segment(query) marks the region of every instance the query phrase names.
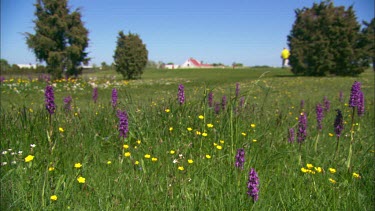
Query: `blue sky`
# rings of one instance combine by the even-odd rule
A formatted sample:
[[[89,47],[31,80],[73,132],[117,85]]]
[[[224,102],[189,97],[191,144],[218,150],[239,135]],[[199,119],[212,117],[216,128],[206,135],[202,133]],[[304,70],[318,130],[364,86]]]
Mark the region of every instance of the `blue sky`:
[[[314,2],[321,2],[310,0],[270,0],[266,1],[258,0],[192,0],[188,1],[164,0],[69,0],[69,6],[73,9],[80,8],[85,26],[90,32],[89,37],[90,41],[88,51],[91,58],[91,64],[99,65],[104,61],[108,64],[112,63],[118,33],[121,29],[126,33],[130,32],[139,34],[149,52],[149,59],[154,61],[173,62],[181,65],[189,56],[205,63],[222,63],[229,65],[235,62],[250,66],[261,65],[280,66],[280,53],[283,47],[287,47],[287,36],[290,32],[295,19],[295,8],[311,7]],[[35,0],[1,0],[1,58],[5,59],[12,64],[19,64],[36,63],[36,59],[25,43],[24,32],[33,33],[34,21]],[[338,0],[334,2],[335,6],[348,6],[353,5],[359,22],[363,20],[370,21],[374,16],[374,0]]]

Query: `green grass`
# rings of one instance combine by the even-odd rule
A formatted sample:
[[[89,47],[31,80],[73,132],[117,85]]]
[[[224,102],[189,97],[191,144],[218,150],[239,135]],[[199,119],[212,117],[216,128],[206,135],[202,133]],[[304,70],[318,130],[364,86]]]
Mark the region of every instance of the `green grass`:
[[[358,77],[294,77],[288,70],[267,68],[239,69],[146,70],[141,80],[124,81],[113,72],[101,72],[83,75],[78,81],[53,81],[57,111],[50,118],[44,106],[44,96],[45,82],[29,81],[24,77],[8,79],[0,85],[1,97],[0,113],[1,117],[1,169],[1,210],[228,210],[374,210],[374,205],[374,81],[374,72],[367,71]],[[357,80],[361,82],[366,104],[366,111],[363,117],[354,116],[354,132],[351,138],[352,110],[347,105],[352,83]],[[111,107],[111,90],[117,88],[119,95],[117,109],[126,110],[129,116],[129,133],[126,139],[119,139],[117,111]],[[287,131],[292,127],[297,128],[300,112],[305,112],[308,120],[308,136],[303,144],[289,143]],[[260,182],[259,200],[255,202],[246,194],[248,174],[251,167],[257,171]],[[322,132],[317,132],[315,107],[325,96],[331,101],[330,110],[325,113]],[[339,145],[338,155],[334,158],[337,140],[334,134],[333,125],[336,115],[335,108],[343,111],[345,126]],[[227,106],[217,114],[208,104],[207,94],[211,91],[214,95],[214,101],[220,103],[224,94],[228,100]],[[234,165],[236,152],[240,147],[246,150],[244,169],[236,169]],[[177,91],[179,83],[184,85],[186,101],[182,106],[177,101]],[[69,112],[63,111],[63,97],[73,96],[73,109]],[[309,163],[324,170],[311,174],[300,171]],[[98,103],[94,103],[92,99],[92,86],[98,86]],[[353,139],[353,153],[349,170],[347,166],[349,147]],[[235,96],[236,83],[240,84],[240,96]],[[28,155],[36,156],[30,163],[23,159]],[[80,176],[87,179],[83,185],[76,180]],[[339,91],[344,93],[344,102],[339,101]],[[244,100],[243,108],[238,106],[241,96]],[[82,163],[80,170],[73,167],[76,163]],[[53,194],[58,197],[56,201],[49,199]],[[316,152],[314,148],[317,137],[319,139]],[[329,168],[337,169],[335,174],[330,173]],[[125,157],[124,152],[131,152],[131,157]],[[352,173],[358,173],[361,178],[354,178]],[[304,109],[300,105],[301,99],[305,101]],[[334,185],[328,179],[336,180]],[[122,148],[125,143],[129,149]],[[151,158],[144,158],[147,153]],[[35,149],[29,146],[35,144]]]

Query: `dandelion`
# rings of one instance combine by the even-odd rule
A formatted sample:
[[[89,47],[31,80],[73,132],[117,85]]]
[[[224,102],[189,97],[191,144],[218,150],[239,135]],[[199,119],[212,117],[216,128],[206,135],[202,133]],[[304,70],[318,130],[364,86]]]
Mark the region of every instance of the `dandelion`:
[[[31,162],[34,158],[34,156],[32,155],[27,155],[29,156],[25,157],[24,161],[25,159],[25,162]]]
[[[191,164],[194,162],[192,159],[188,159],[188,163]]]
[[[336,173],[336,169],[332,168],[327,169],[329,170],[329,172],[333,174]]]
[[[98,94],[98,88],[96,87],[94,87],[93,90],[92,98],[95,104],[97,102]]]
[[[125,152],[124,155],[126,157],[130,157],[131,155],[131,153],[129,152]]]
[[[317,104],[316,106],[317,126],[317,127],[320,132],[322,129],[322,120],[324,116],[323,111],[323,106],[322,108],[321,104]]]
[[[117,102],[118,96],[117,90],[118,89],[114,88],[112,90],[112,102],[111,100],[112,104],[112,107],[115,108],[117,106]]]
[[[119,136],[125,138],[127,137],[128,130],[128,116],[126,111],[117,110],[117,116],[119,120],[118,131],[119,129]]]
[[[235,157],[235,167],[242,169],[243,169],[243,167],[245,160],[245,153],[244,149],[241,148],[237,150],[237,153]]]
[[[295,132],[294,128],[289,128],[288,133],[288,139],[289,143],[293,143],[295,139]]]
[[[66,96],[68,97],[65,97],[63,101],[64,105],[64,110],[67,111],[71,111],[72,107],[71,108],[72,97],[70,96]]]
[[[50,200],[55,201],[59,198],[55,195],[52,195],[50,198]]]
[[[178,88],[178,101],[180,105],[184,104],[185,100],[184,87],[181,83]]]
[[[52,86],[51,85],[47,85],[45,91],[45,104],[46,108],[50,115],[54,114],[56,109],[56,106],[54,100],[54,91]]]
[[[77,181],[82,184],[86,182],[84,181],[87,180],[83,177],[81,176],[77,178]]]
[[[75,163],[74,167],[78,169],[82,167],[82,164],[80,163]]]
[[[183,166],[179,166],[178,169],[178,170],[183,171],[184,169],[184,167]]]
[[[151,155],[147,154],[143,157],[145,157],[147,159],[151,158]]]
[[[307,130],[307,119],[305,113],[302,112],[300,115],[299,119],[297,135],[297,139],[298,143],[302,144],[302,142],[306,139],[307,133],[306,128]]]
[[[211,90],[208,95],[208,105],[209,107],[213,107],[213,93]]]
[[[207,154],[206,155],[205,157],[208,159],[211,159],[211,156]]]
[[[247,187],[248,189],[247,194],[252,197],[254,202],[258,200],[259,188],[259,179],[256,171],[252,168],[250,169]]]

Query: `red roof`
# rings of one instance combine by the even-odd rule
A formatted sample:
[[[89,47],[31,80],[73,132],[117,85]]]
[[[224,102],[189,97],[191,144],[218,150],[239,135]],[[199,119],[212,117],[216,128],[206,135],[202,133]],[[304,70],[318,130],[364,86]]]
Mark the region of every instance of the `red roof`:
[[[213,65],[206,64],[202,64],[193,58],[190,58],[189,61],[195,66],[200,67],[204,66],[205,67],[210,67]]]

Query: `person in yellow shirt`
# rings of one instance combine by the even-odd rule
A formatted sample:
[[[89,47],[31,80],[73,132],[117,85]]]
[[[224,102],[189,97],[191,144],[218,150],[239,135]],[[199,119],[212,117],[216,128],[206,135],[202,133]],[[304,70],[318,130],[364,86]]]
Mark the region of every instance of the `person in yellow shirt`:
[[[282,68],[283,68],[288,65],[288,61],[290,54],[289,50],[285,48],[284,47],[281,53],[282,63]]]

